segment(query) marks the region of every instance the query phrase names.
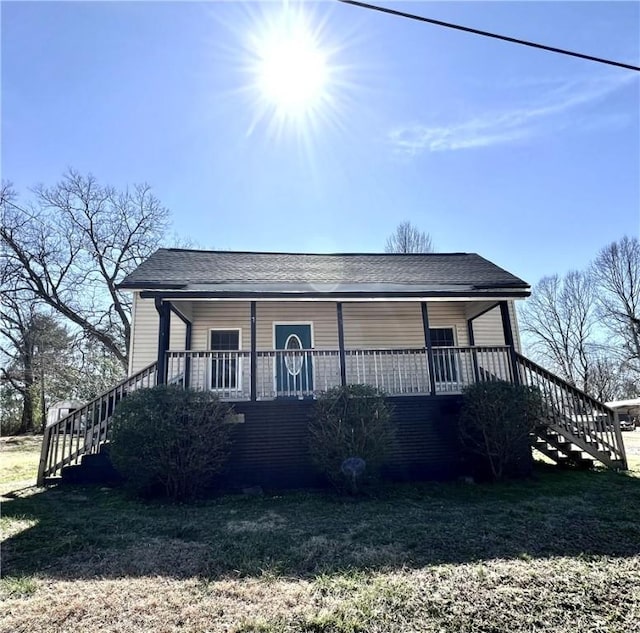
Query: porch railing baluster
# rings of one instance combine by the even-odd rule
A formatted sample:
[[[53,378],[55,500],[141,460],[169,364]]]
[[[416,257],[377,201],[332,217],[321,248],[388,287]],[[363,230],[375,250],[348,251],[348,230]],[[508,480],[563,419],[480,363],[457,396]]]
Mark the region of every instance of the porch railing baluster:
[[[183,385],[184,371],[190,365],[190,387],[217,391],[222,398],[236,400],[249,400],[249,387],[252,372],[256,372],[257,398],[264,399],[279,397],[304,398],[339,384],[340,359],[338,350],[269,350],[256,352],[256,367],[252,366],[249,351],[168,351],[169,377],[182,377],[178,382]],[[347,381],[372,385],[390,395],[415,394],[429,395],[430,383],[426,348],[366,349],[345,350]],[[464,387],[477,381],[509,380],[511,376],[507,346],[476,347],[438,347],[433,350],[436,393],[459,393]]]

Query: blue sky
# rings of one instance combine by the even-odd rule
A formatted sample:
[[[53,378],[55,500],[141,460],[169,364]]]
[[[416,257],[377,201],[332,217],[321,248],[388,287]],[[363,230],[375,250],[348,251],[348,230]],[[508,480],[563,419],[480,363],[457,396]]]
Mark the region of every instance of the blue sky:
[[[257,85],[254,41],[282,18],[283,2],[244,3],[212,2],[2,2],[2,175],[23,192],[35,183],[53,184],[68,167],[93,173],[100,181],[118,186],[145,181],[172,212],[175,230],[206,248],[326,252],[380,251],[395,226],[405,219],[431,234],[437,250],[478,252],[532,283],[543,275],[584,267],[602,246],[625,235],[640,234],[640,74],[388,16],[333,2],[303,3],[302,11],[329,68],[323,99],[304,120],[275,120]],[[390,3],[378,3],[452,22],[640,65],[640,4],[630,2],[439,2]]]

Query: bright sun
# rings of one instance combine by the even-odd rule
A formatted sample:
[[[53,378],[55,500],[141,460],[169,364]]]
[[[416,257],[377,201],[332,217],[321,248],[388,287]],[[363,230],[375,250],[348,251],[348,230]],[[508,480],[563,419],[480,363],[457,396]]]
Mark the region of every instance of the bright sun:
[[[251,71],[253,75],[258,118],[266,117],[270,124],[280,131],[291,124],[300,131],[306,131],[318,123],[318,119],[326,117],[332,105],[331,93],[334,81],[331,63],[331,53],[322,35],[323,25],[299,4],[285,2],[282,10],[265,15],[257,24],[250,39],[250,47],[253,59]]]
[[[302,27],[302,25],[264,43],[264,47],[259,53],[260,57],[258,73],[260,88],[267,100],[284,113],[290,115],[299,115],[315,108],[323,98],[328,75],[325,57],[314,41],[313,35]]]

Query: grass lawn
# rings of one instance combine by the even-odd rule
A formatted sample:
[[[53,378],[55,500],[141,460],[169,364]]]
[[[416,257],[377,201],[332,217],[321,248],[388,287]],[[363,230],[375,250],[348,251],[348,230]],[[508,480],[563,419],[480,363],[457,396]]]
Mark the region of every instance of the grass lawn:
[[[16,480],[4,485],[1,632],[75,631],[132,633],[207,632],[407,632],[632,632],[640,620],[640,431],[624,434],[634,470],[630,474],[563,472],[542,465],[533,480],[491,486],[456,483],[389,487],[375,499],[347,503],[329,494],[293,493],[261,497],[223,497],[195,506],[167,506],[130,500],[119,490],[85,487],[16,490],[35,476],[37,444],[4,440],[0,481]]]
[[[31,486],[35,484],[37,472],[42,436],[18,436],[0,438],[0,453],[1,457],[0,472],[0,494],[22,487]]]

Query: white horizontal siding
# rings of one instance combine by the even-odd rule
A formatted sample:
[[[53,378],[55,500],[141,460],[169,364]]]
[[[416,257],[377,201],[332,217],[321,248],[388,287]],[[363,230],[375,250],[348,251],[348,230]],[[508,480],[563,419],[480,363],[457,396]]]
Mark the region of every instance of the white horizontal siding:
[[[343,321],[345,344],[345,349],[372,349],[414,347],[424,347],[424,332],[422,323],[421,308],[419,303],[390,302],[386,303],[370,302],[372,303],[343,303]]]
[[[269,302],[262,303],[258,302],[257,307],[257,350],[270,350],[274,348],[273,329],[274,323],[312,322],[314,349],[338,349],[337,316],[336,304],[329,302],[285,302],[281,303]]]
[[[496,306],[492,310],[473,320],[473,327],[475,343],[478,346],[498,346],[505,345],[504,333],[500,307]],[[514,344],[517,350],[520,351],[520,338],[514,301],[509,301],[508,303],[510,318],[514,335]]]
[[[346,349],[420,348],[425,346],[424,331],[422,319],[421,306],[419,302],[373,302],[369,303],[343,303],[343,318],[345,337],[345,345]],[[437,302],[427,304],[430,327],[453,327],[457,345],[468,345],[464,302]]]
[[[280,303],[270,302],[258,303],[256,309],[256,344],[258,350],[273,350],[273,323],[311,322],[313,331],[314,345],[317,349],[337,349],[337,321],[335,304],[323,302],[317,303],[286,302]],[[193,350],[206,350],[209,345],[209,332],[212,328],[225,329],[242,328],[242,349],[250,350],[250,302],[193,302],[193,325],[192,346]]]
[[[134,300],[132,331],[131,335],[129,373],[132,375],[157,360],[159,316],[153,299],[141,299],[138,292],[134,292]],[[169,350],[180,350],[184,349],[185,342],[186,326],[177,315],[171,314],[171,324]]]
[[[250,350],[250,303],[242,301],[235,302],[209,302],[200,301],[192,303],[192,350],[210,350],[210,329],[241,329],[241,349]]]
[[[497,306],[481,316],[472,320],[475,344],[478,346],[501,346],[505,344],[500,307]]]

